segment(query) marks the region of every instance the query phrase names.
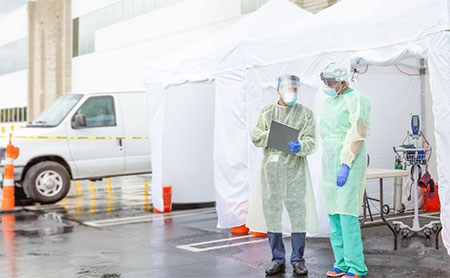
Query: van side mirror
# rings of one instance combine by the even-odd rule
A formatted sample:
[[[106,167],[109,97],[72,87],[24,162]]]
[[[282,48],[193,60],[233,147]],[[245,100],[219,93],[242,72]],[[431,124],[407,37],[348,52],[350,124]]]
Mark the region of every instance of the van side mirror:
[[[75,129],[82,128],[80,127],[85,127],[87,126],[86,122],[86,118],[85,115],[81,114],[77,114],[76,116],[75,114],[74,120],[72,122],[72,127]]]

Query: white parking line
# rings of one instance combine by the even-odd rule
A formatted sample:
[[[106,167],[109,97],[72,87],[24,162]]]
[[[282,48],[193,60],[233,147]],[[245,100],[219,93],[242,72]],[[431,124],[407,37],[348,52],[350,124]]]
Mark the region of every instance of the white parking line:
[[[429,216],[425,215],[421,217],[436,219],[440,220],[440,216],[433,216],[429,215],[431,216]]]
[[[267,241],[267,238],[236,243],[227,244],[223,245],[201,248],[195,247],[195,246],[211,244],[214,243],[223,242],[242,239],[249,238],[256,238],[258,237],[252,235],[248,235],[246,236],[242,236],[238,237],[228,238],[216,240],[202,242],[177,246],[177,249],[178,248],[193,252],[201,252],[225,248],[234,247],[242,245],[251,244],[260,242]]]
[[[385,219],[388,221],[394,220],[405,219],[410,218],[414,216],[413,214],[406,214],[404,215],[395,216],[393,217],[388,215],[386,216],[385,214]],[[379,215],[375,215],[373,221],[370,221],[370,216],[368,216],[367,215],[365,224],[374,224],[383,223],[383,221],[380,217]],[[429,212],[425,212],[418,215],[420,217],[433,218],[440,219],[440,216],[432,216],[435,214],[440,213],[435,211],[431,211]],[[364,217],[360,217],[360,220],[364,219],[362,218]]]
[[[147,222],[158,220],[170,219],[190,216],[206,214],[210,213],[215,212],[215,208],[208,208],[206,209],[198,209],[194,211],[190,210],[189,212],[181,212],[166,214],[157,215],[153,214],[140,216],[129,217],[109,219],[93,221],[82,222],[82,224],[93,227],[103,227],[117,225],[129,224]]]
[[[49,205],[44,205],[28,206],[24,206],[25,210],[34,211],[40,210],[53,209],[58,209],[63,208],[63,206],[58,204],[47,204]]]

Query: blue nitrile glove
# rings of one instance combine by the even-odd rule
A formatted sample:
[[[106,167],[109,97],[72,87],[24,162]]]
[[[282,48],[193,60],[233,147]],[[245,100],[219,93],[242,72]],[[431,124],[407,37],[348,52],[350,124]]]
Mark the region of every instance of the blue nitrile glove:
[[[300,151],[301,147],[301,145],[299,141],[297,140],[296,142],[292,141],[288,143],[288,147],[292,150],[292,152],[296,153]]]
[[[341,186],[340,187],[344,185],[347,179],[350,167],[345,164],[342,164],[342,166],[338,173],[337,178],[337,186]]]

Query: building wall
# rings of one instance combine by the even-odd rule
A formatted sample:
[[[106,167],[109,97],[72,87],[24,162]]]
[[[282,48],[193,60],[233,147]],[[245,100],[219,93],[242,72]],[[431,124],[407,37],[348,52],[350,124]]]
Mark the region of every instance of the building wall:
[[[20,113],[28,106],[29,121],[58,96],[68,91],[95,90],[143,89],[143,71],[145,64],[202,39],[220,30],[261,6],[269,0],[73,0],[36,0],[21,7],[0,18],[0,89],[0,96],[3,100],[0,104],[0,115],[5,111],[9,115],[13,108],[21,108]],[[338,0],[290,0],[311,12],[316,12]],[[69,42],[74,38],[80,39],[87,29],[91,36],[89,51],[82,52],[80,41]],[[29,46],[20,50],[15,46],[24,41]],[[11,56],[16,56],[12,64],[5,62],[2,57],[10,61]],[[81,36],[73,36],[71,28]],[[118,20],[117,10],[123,11]],[[93,24],[100,28],[90,29]],[[1,123],[6,117],[0,117]],[[8,115],[8,119],[16,119]]]
[[[118,24],[113,24],[97,30],[95,34],[95,52],[75,57],[73,61],[73,91],[96,90],[144,90],[144,68],[146,64],[202,39],[211,34],[229,25],[241,16],[241,0],[188,0],[172,6],[129,19]]]
[[[27,66],[27,47],[20,42],[25,42],[27,35],[27,10],[25,4],[0,18],[0,100],[0,123],[7,123],[16,121],[14,117],[16,108],[23,108],[27,106],[27,102],[28,98],[27,93],[28,88],[27,83],[28,81],[26,68]],[[22,116],[20,120],[24,120]],[[5,127],[1,130],[5,131]],[[9,130],[9,125],[6,129]]]

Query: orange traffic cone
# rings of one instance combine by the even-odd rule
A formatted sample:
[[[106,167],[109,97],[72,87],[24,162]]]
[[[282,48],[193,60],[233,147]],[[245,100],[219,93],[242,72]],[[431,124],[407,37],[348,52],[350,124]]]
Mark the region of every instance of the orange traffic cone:
[[[3,187],[3,191],[2,208],[1,206],[2,211],[9,210],[13,210],[15,205],[14,192],[14,159],[18,158],[19,153],[19,149],[14,147],[11,142],[11,134],[10,136],[9,143],[6,149],[6,156],[4,168]]]
[[[158,210],[157,208],[153,207],[153,211],[154,213],[158,213],[171,212],[172,210],[172,202],[171,197],[172,195],[171,186],[166,186],[164,187],[163,188],[163,204],[164,206],[163,211]]]
[[[246,225],[242,225],[237,227],[232,227],[231,230],[232,233],[235,234],[248,234],[249,230],[250,229],[245,226]]]
[[[254,236],[263,237],[267,237],[267,233],[252,231],[250,231],[250,234]]]

